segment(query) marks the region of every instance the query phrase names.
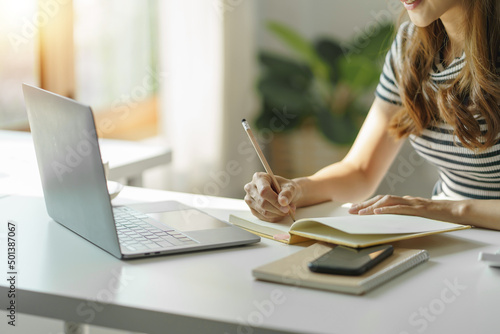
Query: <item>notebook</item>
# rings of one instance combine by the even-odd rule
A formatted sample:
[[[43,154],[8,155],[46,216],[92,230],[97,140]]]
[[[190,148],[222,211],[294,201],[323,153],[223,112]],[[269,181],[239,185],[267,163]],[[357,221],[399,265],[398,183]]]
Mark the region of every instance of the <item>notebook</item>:
[[[293,244],[306,241],[311,239],[356,248],[366,247],[434,234],[471,228],[470,226],[444,222],[414,216],[392,215],[352,215],[347,212],[347,207],[342,207],[336,203],[317,205],[318,213],[324,212],[325,205],[330,205],[331,209],[329,216],[306,218],[305,213],[312,216],[316,207],[310,207],[303,211],[299,208],[296,213],[297,221],[293,222],[290,217],[286,217],[283,221],[276,223],[261,221],[248,211],[244,211],[231,215],[228,221],[260,236],[272,239],[289,244]]]
[[[80,236],[118,258],[125,259],[186,252],[241,245],[258,242],[260,238],[244,230],[211,216],[200,210],[172,201],[132,207],[112,207],[106,180],[92,111],[90,107],[65,97],[23,83],[23,91],[39,169],[47,212],[54,220]]]
[[[360,276],[348,276],[316,273],[309,270],[308,263],[329,251],[335,246],[330,244],[316,243],[310,246],[279,260],[263,265],[253,269],[252,274],[256,279],[266,281],[283,284],[345,293],[361,295],[379,286],[393,278],[422,263],[429,259],[428,251],[413,249],[395,248],[392,255],[376,266]]]

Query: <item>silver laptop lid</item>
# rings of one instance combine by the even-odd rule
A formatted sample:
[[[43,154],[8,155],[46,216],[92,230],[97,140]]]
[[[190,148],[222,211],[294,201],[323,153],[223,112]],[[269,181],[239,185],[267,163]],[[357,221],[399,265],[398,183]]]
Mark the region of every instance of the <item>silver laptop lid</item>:
[[[99,148],[93,115],[90,107],[79,103],[75,101],[30,85],[23,84],[23,89],[28,117],[32,135],[48,214],[56,221],[91,242],[104,249],[116,257],[121,257],[120,248],[116,231]]]

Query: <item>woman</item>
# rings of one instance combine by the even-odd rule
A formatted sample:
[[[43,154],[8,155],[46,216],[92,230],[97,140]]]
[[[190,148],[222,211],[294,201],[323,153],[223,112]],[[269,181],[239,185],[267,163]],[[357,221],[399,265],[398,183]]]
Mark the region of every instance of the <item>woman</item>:
[[[252,181],[245,186],[245,200],[254,215],[264,220],[276,222],[297,208],[327,201],[352,202],[362,201],[374,193],[407,136],[419,154],[438,167],[440,178],[434,189],[433,199],[391,196],[378,196],[352,206],[350,212],[354,214],[404,214],[500,230],[500,70],[500,4],[498,0],[408,0],[403,3],[411,21],[403,23],[387,56],[374,102],[351,150],[342,161],[324,168],[311,176],[290,180],[278,177],[282,192],[278,194],[271,188],[269,175],[256,172]]]

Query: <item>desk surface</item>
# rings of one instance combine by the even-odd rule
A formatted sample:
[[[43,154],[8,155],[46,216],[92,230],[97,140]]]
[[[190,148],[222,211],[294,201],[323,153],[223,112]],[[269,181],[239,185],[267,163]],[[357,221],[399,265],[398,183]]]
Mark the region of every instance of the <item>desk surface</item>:
[[[428,249],[431,260],[409,271],[363,296],[355,296],[255,281],[251,275],[252,268],[283,257],[301,248],[268,240],[249,246],[128,261],[120,261],[54,222],[47,215],[42,197],[9,196],[0,199],[0,232],[2,263],[6,263],[6,247],[7,219],[17,221],[18,304],[20,312],[78,322],[151,333],[169,332],[174,333],[259,333],[282,332],[318,333],[496,333],[500,327],[500,271],[476,260],[480,251],[496,251],[500,244],[500,233],[481,229],[472,229],[399,242],[398,246]],[[245,208],[244,201],[126,187],[117,199],[120,203],[174,199],[189,205],[197,206],[222,219],[227,219],[229,212]],[[7,282],[0,279],[0,296],[6,296]],[[7,307],[7,299],[2,297],[0,301],[3,310]]]
[[[139,184],[132,185],[140,185],[140,176],[144,170],[170,163],[172,158],[172,150],[164,145],[152,144],[144,144],[139,142],[108,139],[99,139],[100,147],[103,161],[109,161],[109,180],[118,180],[124,178],[131,180],[138,180]],[[17,178],[23,177],[27,182],[37,183],[38,172],[34,147],[32,140],[31,134],[27,132],[0,130],[0,156],[10,163],[0,165],[0,178],[7,176]],[[0,189],[1,192],[6,190]]]

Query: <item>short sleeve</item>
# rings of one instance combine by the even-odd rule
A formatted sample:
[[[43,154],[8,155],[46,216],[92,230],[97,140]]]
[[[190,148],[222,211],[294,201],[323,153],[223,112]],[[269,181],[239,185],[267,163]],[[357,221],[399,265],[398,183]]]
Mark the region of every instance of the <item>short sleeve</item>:
[[[398,105],[402,105],[402,100],[399,91],[398,75],[397,74],[402,64],[402,53],[404,49],[404,45],[410,30],[413,30],[410,22],[406,22],[401,25],[389,51],[386,56],[379,82],[375,92],[375,95],[392,104]]]

